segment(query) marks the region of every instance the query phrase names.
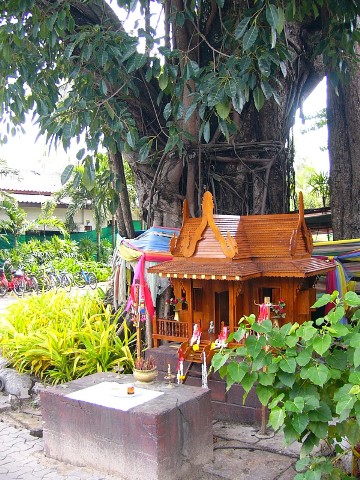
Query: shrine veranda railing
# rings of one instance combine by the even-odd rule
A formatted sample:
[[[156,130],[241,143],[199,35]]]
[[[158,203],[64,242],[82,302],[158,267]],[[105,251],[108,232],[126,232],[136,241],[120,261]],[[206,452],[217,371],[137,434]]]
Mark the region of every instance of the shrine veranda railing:
[[[178,321],[173,319],[154,318],[153,323],[153,334],[154,346],[157,347],[159,340],[166,340],[171,341],[182,342],[188,339],[192,335],[189,331],[189,327],[187,322]]]

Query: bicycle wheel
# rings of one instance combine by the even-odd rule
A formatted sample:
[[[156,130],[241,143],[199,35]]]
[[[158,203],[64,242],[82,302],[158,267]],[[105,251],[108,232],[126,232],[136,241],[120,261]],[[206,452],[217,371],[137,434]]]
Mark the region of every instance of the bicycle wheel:
[[[6,295],[7,291],[7,287],[3,281],[0,281],[0,296],[2,297]]]
[[[74,275],[74,282],[77,287],[81,288],[85,287],[86,283],[85,279],[82,273],[83,272],[76,272]]]
[[[49,291],[50,289],[50,281],[47,275],[43,275],[40,279],[40,290],[43,292]]]
[[[39,291],[39,287],[38,282],[35,276],[30,276],[30,280],[29,281],[28,286],[30,289],[30,291],[34,291],[37,295]]]
[[[89,285],[92,289],[96,289],[97,285],[97,279],[95,274],[91,272],[88,275],[88,283]]]
[[[58,280],[55,275],[51,274],[48,274],[49,281],[50,287],[50,289],[55,289],[60,286],[60,282],[59,284]]]
[[[13,281],[14,283],[13,288],[14,292],[17,296],[22,297],[25,291],[25,287],[26,288],[24,280],[19,278],[20,279],[16,279],[16,277]]]
[[[70,292],[72,283],[69,275],[65,273],[64,272],[61,276],[61,286],[68,292]]]

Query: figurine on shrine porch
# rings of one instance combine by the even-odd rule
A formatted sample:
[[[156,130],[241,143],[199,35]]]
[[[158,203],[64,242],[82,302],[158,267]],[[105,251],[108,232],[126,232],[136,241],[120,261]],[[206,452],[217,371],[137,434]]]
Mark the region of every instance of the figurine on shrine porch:
[[[227,344],[227,340],[229,333],[228,325],[227,327],[224,323],[225,322],[221,322],[221,330],[219,335],[217,339],[215,340],[214,347],[217,348],[225,347]]]
[[[265,320],[269,320],[270,318],[270,308],[271,306],[270,297],[265,297],[264,300],[265,301],[261,304],[255,304],[259,306],[259,311],[258,320],[257,318],[258,323],[262,323]]]
[[[177,375],[177,383],[179,384],[183,383],[182,382],[185,378],[183,371],[183,366],[184,358],[182,348],[179,348],[178,352],[178,356]]]
[[[190,346],[192,346],[194,350],[198,350],[201,338],[201,329],[199,324],[197,323],[195,324],[194,325],[193,332],[192,336],[190,340]]]
[[[215,329],[214,325],[214,321],[210,321],[209,327],[208,329],[208,333],[210,334],[214,334]]]

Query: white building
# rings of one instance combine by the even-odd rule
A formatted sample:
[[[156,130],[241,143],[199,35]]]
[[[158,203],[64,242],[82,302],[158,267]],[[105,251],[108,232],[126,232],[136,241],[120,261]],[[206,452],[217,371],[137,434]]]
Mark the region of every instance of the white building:
[[[27,220],[30,222],[38,218],[41,212],[41,205],[47,201],[52,200],[52,194],[59,191],[62,187],[61,182],[61,173],[55,173],[41,172],[33,170],[21,170],[18,176],[12,175],[0,176],[0,191],[10,194],[14,198],[18,201],[19,206],[25,210],[27,214]],[[75,214],[74,220],[76,227],[74,231],[78,232],[87,231],[95,229],[95,221],[92,213],[91,204]],[[69,199],[63,199],[57,205],[53,215],[64,221],[69,203]],[[0,220],[7,220],[8,218],[4,211],[0,208]]]

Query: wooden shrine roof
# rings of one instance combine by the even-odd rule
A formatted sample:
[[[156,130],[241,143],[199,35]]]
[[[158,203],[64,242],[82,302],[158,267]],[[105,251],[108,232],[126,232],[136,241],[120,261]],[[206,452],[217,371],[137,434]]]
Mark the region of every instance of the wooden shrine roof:
[[[240,216],[213,214],[213,201],[210,192],[205,192],[202,207],[202,216],[198,218],[189,218],[186,202],[184,203],[183,224],[177,239],[174,237],[169,247],[174,259],[150,268],[149,272],[170,277],[242,280],[263,276],[288,277],[298,277],[302,278],[322,274],[335,268],[326,261],[310,257],[313,248],[311,234],[305,223],[303,207],[298,213],[286,214]],[[302,207],[302,195],[299,203]]]

